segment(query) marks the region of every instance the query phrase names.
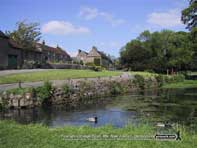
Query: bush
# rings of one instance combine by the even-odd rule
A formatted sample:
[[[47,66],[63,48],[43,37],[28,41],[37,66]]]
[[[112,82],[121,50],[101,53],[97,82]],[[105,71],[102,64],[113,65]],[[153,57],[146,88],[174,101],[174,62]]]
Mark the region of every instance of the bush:
[[[22,66],[23,69],[30,69],[41,68],[41,63],[37,61],[28,60],[24,60],[24,62]]]
[[[180,75],[176,75],[172,78],[174,78],[174,82],[183,82],[185,80],[185,76],[182,74],[178,74]]]
[[[62,87],[63,91],[63,93],[67,95],[67,93],[68,95],[71,91],[70,87],[66,84],[65,83]]]
[[[15,88],[13,89],[12,89],[5,91],[9,94],[23,95],[24,94],[27,92],[31,92],[31,88]]]
[[[45,81],[47,82],[44,82],[44,85],[40,87],[36,88],[37,95],[41,100],[42,104],[48,103],[46,104],[50,103],[49,99],[51,98],[52,85],[49,81]]]
[[[168,81],[165,79],[168,79],[167,75],[165,78],[163,75],[158,75],[154,77],[156,78],[159,88],[160,87],[162,87],[163,86],[165,81]]]
[[[114,82],[111,84],[111,88],[110,92],[113,96],[114,95],[120,94],[124,92],[123,89],[123,88],[120,83]]]
[[[137,74],[135,75],[134,76],[134,80],[133,81],[136,86],[137,84],[139,88],[143,90],[144,90],[145,86],[145,81],[144,77],[138,74]]]

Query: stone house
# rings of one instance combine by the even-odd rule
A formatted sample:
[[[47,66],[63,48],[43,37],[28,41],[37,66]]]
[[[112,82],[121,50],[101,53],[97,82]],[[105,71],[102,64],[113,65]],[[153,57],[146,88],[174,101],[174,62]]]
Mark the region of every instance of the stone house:
[[[0,30],[0,69],[12,68],[10,69],[17,68],[19,66],[21,66],[21,62],[22,62],[21,58],[22,48],[18,46],[11,40],[2,32]]]
[[[71,61],[71,58],[68,53],[61,48],[57,46],[56,48],[45,45],[45,43],[38,43],[36,44],[36,48],[31,50],[24,49],[18,45],[12,40],[8,37],[1,31],[0,32],[0,69],[14,69],[21,68],[23,65],[25,61],[32,61],[42,63],[48,61],[46,62],[53,63],[64,63],[68,61]]]
[[[98,50],[97,49],[97,48],[93,46],[89,53],[86,52],[81,50],[78,50],[77,59],[83,61],[84,64],[90,63],[94,63],[95,65],[100,66],[106,67],[108,68],[111,64],[112,66],[112,62],[110,58],[108,57],[102,52]]]
[[[36,48],[40,50],[42,53],[42,61],[47,61],[49,63],[64,63],[68,62],[72,60],[69,54],[64,50],[58,46],[56,48],[54,47],[49,46],[45,44],[45,41],[43,41],[41,45],[41,43],[37,43],[37,44]]]

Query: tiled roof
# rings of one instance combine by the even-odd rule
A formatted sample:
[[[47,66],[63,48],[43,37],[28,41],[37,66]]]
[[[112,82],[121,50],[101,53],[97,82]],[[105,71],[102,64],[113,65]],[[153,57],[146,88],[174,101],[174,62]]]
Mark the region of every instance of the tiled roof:
[[[90,51],[88,55],[89,57],[94,56],[98,56],[99,55],[104,59],[109,60],[107,61],[112,62],[110,58],[107,56],[106,55],[106,54],[96,49],[98,48],[94,47],[93,47],[91,51]]]
[[[0,37],[4,38],[8,38],[10,37],[6,36],[0,29]]]
[[[9,43],[13,48],[22,49],[24,49],[16,43],[16,42],[11,39],[9,39]]]
[[[78,52],[78,53],[82,53],[88,55],[88,53],[84,51],[79,49]]]
[[[46,45],[39,43],[37,43],[38,47],[36,48],[41,48],[43,50],[53,52],[57,54],[66,55],[64,56],[70,57],[70,55],[65,51],[59,47],[56,47],[56,48]]]

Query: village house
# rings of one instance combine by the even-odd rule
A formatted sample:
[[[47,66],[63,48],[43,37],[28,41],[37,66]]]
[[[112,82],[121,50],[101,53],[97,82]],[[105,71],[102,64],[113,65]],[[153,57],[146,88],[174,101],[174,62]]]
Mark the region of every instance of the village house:
[[[111,64],[112,66],[112,62],[110,58],[108,57],[102,52],[98,50],[97,49],[94,45],[88,54],[87,52],[80,50],[78,50],[77,59],[81,61],[83,61],[84,64],[93,63],[97,66],[102,66],[108,68]]]
[[[22,68],[25,62],[28,61],[32,61],[40,63],[48,62],[49,63],[65,63],[72,60],[68,53],[58,46],[55,48],[56,47],[51,47],[47,45],[46,46],[44,40],[43,43],[37,43],[35,49],[30,50],[24,49],[18,45],[12,40],[8,37],[1,31],[0,32],[0,69],[13,69]]]

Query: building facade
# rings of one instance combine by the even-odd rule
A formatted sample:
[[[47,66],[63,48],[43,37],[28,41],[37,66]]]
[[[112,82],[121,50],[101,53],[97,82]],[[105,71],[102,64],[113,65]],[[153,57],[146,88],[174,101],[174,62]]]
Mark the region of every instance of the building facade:
[[[18,45],[12,40],[8,37],[2,32],[0,30],[0,69],[17,69],[22,68],[25,62],[28,61],[32,61],[36,62],[41,63],[41,64],[45,62],[52,63],[65,63],[72,60],[68,53],[61,48],[57,46],[56,48],[45,45],[45,43],[37,43],[35,49],[29,50],[24,49]]]
[[[94,63],[97,66],[109,67],[112,63],[111,59],[108,57],[102,52],[97,50],[97,48],[93,46],[89,53],[86,52],[81,50],[78,50],[77,59],[83,61],[84,64],[90,63]]]

